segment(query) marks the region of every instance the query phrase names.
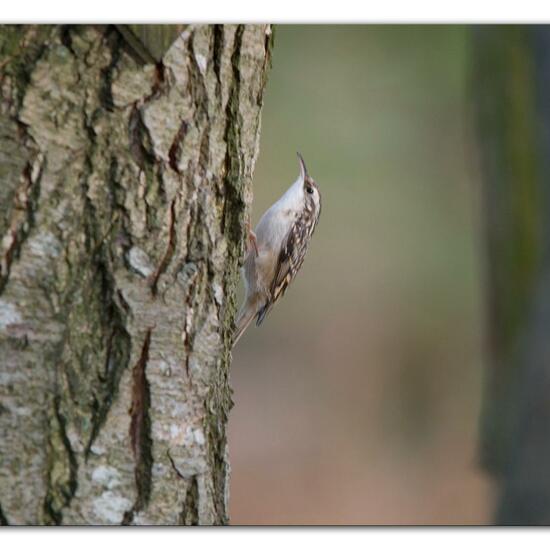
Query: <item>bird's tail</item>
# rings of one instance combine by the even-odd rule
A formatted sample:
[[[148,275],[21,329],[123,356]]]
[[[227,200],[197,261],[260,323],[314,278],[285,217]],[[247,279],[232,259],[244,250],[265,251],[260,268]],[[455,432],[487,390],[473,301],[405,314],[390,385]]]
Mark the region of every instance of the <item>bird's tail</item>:
[[[233,335],[233,342],[232,346],[234,347],[248,326],[256,315],[256,310],[255,303],[247,301],[243,306],[241,310],[238,315],[236,322],[236,328]]]

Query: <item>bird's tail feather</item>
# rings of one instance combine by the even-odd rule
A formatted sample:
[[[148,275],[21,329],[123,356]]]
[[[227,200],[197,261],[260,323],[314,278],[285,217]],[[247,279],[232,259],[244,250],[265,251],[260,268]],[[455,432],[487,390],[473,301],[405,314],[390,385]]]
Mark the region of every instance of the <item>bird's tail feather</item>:
[[[233,335],[233,342],[232,346],[234,347],[246,329],[253,319],[256,314],[256,309],[253,304],[249,304],[244,305],[238,316],[236,323],[236,328]]]

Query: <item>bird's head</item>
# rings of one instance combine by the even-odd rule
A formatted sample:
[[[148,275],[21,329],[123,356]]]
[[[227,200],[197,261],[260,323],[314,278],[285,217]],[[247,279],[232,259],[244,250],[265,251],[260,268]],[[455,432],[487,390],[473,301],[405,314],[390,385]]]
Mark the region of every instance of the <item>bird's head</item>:
[[[309,175],[304,161],[300,153],[297,153],[300,165],[300,174],[299,181],[301,182],[304,196],[304,200],[307,208],[318,214],[321,208],[321,198],[318,186],[311,176]]]

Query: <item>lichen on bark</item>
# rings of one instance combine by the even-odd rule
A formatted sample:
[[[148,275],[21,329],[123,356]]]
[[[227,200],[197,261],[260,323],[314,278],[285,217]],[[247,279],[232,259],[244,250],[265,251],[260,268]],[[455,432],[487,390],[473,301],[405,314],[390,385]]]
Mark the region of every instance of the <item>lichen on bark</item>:
[[[4,523],[107,524],[218,524],[227,522],[228,470],[225,428],[231,402],[229,382],[230,345],[238,271],[244,248],[244,222],[251,199],[251,180],[258,151],[262,97],[270,59],[270,25],[188,25],[157,64],[140,64],[116,26],[5,26],[0,28],[0,312],[0,511]]]

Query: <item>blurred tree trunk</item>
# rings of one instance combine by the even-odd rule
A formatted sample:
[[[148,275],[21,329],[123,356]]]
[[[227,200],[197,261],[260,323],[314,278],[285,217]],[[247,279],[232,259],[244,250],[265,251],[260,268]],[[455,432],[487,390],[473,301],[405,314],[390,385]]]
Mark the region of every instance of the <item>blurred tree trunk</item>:
[[[227,522],[228,469],[225,427],[231,401],[228,374],[238,268],[244,244],[244,221],[251,195],[251,178],[258,149],[262,95],[270,59],[271,31],[266,25],[184,26],[158,63],[144,63],[115,26],[3,26],[0,30],[0,522],[12,524],[218,524]]]
[[[481,452],[484,465],[497,478],[500,492],[496,522],[504,524],[550,524],[550,28],[535,26],[490,26],[476,28],[474,39],[474,83],[484,178],[484,212],[487,248],[487,280],[490,368],[487,376],[482,426]]]

